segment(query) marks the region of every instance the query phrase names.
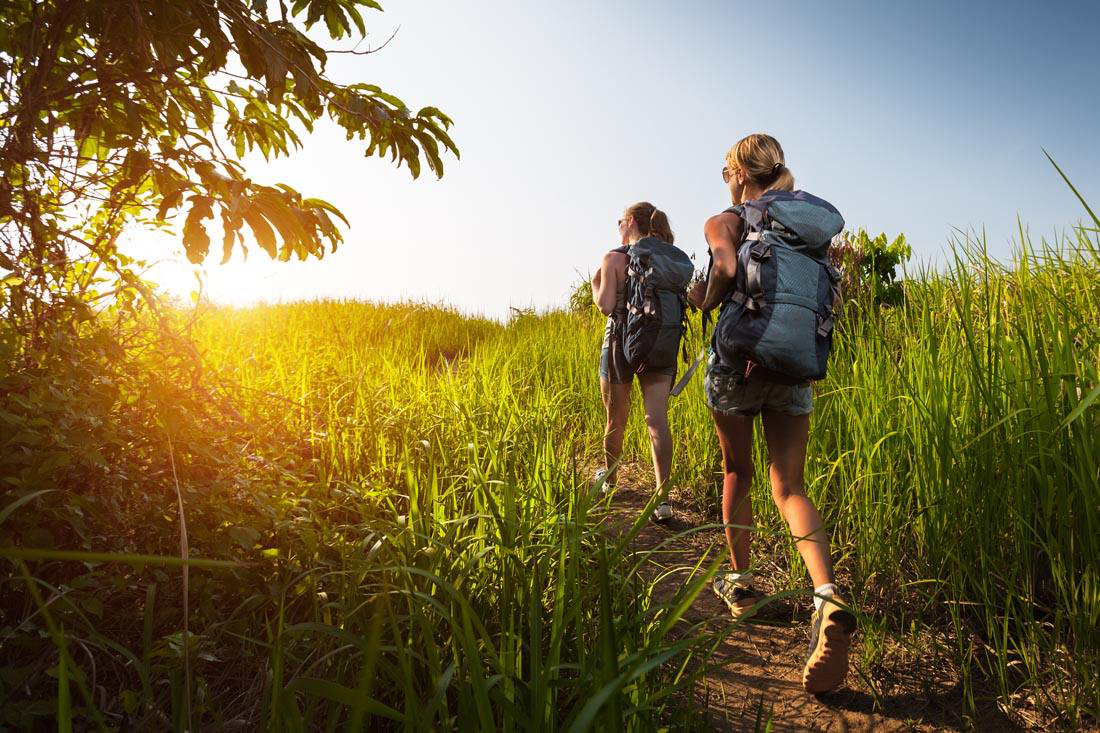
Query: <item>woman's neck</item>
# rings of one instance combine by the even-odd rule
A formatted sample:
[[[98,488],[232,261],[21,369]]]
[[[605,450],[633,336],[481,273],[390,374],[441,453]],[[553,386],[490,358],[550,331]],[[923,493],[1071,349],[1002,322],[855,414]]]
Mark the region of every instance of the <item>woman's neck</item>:
[[[742,195],[742,200],[740,203],[757,199],[766,192],[762,187],[755,184],[747,184],[743,190]]]

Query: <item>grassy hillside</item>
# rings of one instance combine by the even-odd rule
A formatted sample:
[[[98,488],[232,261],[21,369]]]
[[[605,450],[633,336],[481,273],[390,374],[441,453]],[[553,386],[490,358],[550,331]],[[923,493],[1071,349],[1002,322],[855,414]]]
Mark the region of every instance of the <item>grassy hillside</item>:
[[[360,729],[383,722],[425,730],[462,723],[500,729],[578,729],[625,720],[632,729],[705,724],[676,701],[706,653],[706,635],[672,626],[709,575],[707,564],[673,601],[655,604],[627,544],[601,533],[588,481],[604,424],[595,375],[602,322],[592,310],[519,316],[504,325],[425,306],[324,302],[178,314],[174,328],[194,339],[156,337],[152,317],[108,312],[33,344],[3,339],[8,371],[0,404],[0,571],[0,725],[26,728],[55,715],[121,727],[321,729]],[[988,693],[1071,725],[1094,719],[1100,707],[1100,412],[1100,246],[1096,232],[1083,229],[1058,248],[1024,252],[1011,267],[990,262],[977,247],[958,246],[951,270],[909,278],[902,305],[882,308],[854,298],[840,324],[829,378],[818,385],[806,480],[832,534],[840,574],[863,611],[864,665],[873,665],[888,640],[912,640],[931,630],[944,639],[965,684],[964,705]],[[677,445],[673,478],[680,495],[718,516],[718,449],[697,378],[670,410]],[[780,585],[803,589],[806,576],[767,495],[762,444],[758,444],[757,521],[786,559]],[[647,461],[640,410],[634,410],[625,459]],[[181,553],[234,562],[232,567],[171,567]],[[135,346],[124,354],[108,347],[107,332]],[[116,553],[66,559],[57,550]]]

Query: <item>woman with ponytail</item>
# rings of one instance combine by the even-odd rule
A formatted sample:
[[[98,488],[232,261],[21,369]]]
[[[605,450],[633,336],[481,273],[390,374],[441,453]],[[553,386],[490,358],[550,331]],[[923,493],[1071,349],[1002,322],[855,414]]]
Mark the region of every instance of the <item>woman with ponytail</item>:
[[[666,214],[648,202],[639,202],[627,208],[617,224],[622,246],[607,253],[592,280],[593,300],[601,312],[608,316],[599,367],[601,393],[606,411],[606,425],[603,443],[605,466],[597,474],[597,482],[606,490],[614,487],[630,405],[631,386],[636,373],[642,392],[646,426],[650,439],[656,490],[661,491],[669,480],[673,447],[668,421],[668,404],[671,387],[676,373],[676,359],[681,331],[675,331],[675,343],[663,343],[659,357],[654,349],[647,358],[632,363],[624,346],[624,336],[628,319],[628,267],[631,252],[651,251],[655,258],[676,258],[676,263],[687,262],[689,278],[692,266],[686,255],[673,245],[674,237]],[[656,507],[652,519],[659,523],[667,522],[673,515],[671,504],[663,502]]]
[[[813,583],[815,610],[811,624],[811,648],[803,670],[803,687],[816,694],[837,688],[847,675],[849,646],[856,626],[855,616],[837,593],[828,539],[819,512],[804,490],[804,471],[814,393],[809,380],[778,379],[776,373],[719,346],[718,335],[723,323],[720,315],[705,376],[705,397],[716,425],[724,467],[722,514],[732,567],[714,578],[714,591],[728,605],[735,618],[753,613],[763,597],[754,587],[750,559],[750,529],[754,523],[749,493],[753,476],[753,433],[755,416],[762,416],[773,500],[784,518]],[[735,206],[707,220],[704,231],[713,259],[706,282],[693,287],[688,296],[693,305],[707,311],[720,306],[734,330],[747,328],[751,319],[743,316],[745,294],[738,287],[739,249],[761,239],[760,231],[749,232],[743,216],[749,215],[745,202],[758,202],[769,192],[794,191],[794,180],[777,139],[756,133],[742,139],[728,151],[722,175]],[[824,230],[824,221],[844,223],[832,206],[801,191],[787,198],[818,202],[816,228]],[[800,244],[810,244],[792,231],[784,230]],[[771,201],[783,198],[772,193]],[[817,243],[822,250],[827,240]]]

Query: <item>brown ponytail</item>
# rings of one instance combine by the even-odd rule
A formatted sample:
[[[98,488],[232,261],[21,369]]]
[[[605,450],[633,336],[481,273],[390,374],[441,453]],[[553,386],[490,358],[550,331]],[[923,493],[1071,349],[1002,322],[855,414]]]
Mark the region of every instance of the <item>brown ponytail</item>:
[[[640,202],[630,206],[624,214],[633,218],[638,228],[639,233],[643,236],[652,236],[670,244],[674,242],[674,234],[671,229],[667,215],[649,202]]]

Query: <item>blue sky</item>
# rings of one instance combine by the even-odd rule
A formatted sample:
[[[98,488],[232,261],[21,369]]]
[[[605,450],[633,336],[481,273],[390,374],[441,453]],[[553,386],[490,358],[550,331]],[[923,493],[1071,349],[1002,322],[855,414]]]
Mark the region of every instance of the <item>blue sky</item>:
[[[669,213],[679,246],[706,262],[703,221],[729,204],[719,174],[726,149],[743,135],[764,130],[780,139],[799,186],[836,203],[850,226],[907,235],[919,259],[939,261],[954,230],[985,230],[991,252],[1007,259],[1018,216],[1035,236],[1050,235],[1082,219],[1083,210],[1042,154],[1045,146],[1091,202],[1100,205],[1100,3],[946,2],[903,3],[571,2],[392,0],[369,18],[370,42],[377,45],[401,26],[388,48],[366,57],[332,56],[329,73],[338,80],[376,82],[411,106],[436,105],[453,117],[462,160],[448,160],[444,180],[412,180],[383,160],[362,157],[362,147],[323,123],[294,157],[269,163],[249,157],[249,175],[265,182],[282,181],[337,204],[352,220],[343,248],[323,261],[298,264],[268,263],[258,251],[247,262],[205,266],[206,291],[218,302],[238,303],[324,297],[443,302],[467,311],[505,317],[510,307],[548,307],[564,303],[571,288],[615,243],[617,217],[633,201],[648,199]],[[154,273],[171,291],[188,292],[194,279],[184,264],[162,264]],[[135,234],[143,252],[167,252],[174,245]]]

